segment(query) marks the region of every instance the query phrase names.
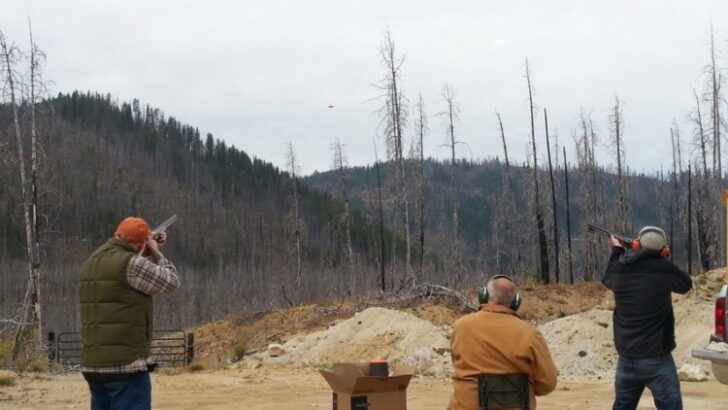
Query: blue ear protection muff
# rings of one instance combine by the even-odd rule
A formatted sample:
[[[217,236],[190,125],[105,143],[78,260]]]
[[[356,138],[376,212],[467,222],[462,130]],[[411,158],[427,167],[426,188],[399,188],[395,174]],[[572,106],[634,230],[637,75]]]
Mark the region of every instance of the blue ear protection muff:
[[[479,289],[478,294],[478,300],[480,304],[484,304],[488,303],[489,297],[488,291],[486,286]],[[517,292],[509,308],[514,311],[517,311],[521,304],[522,300],[520,294]],[[492,277],[488,280],[488,283],[498,278],[505,278],[514,283],[513,279],[506,275],[499,274]]]

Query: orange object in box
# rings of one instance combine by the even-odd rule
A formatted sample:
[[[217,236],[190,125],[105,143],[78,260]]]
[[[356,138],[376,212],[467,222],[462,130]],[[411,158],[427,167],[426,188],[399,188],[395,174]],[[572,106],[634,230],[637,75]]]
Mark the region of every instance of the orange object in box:
[[[396,366],[391,377],[375,377],[371,376],[369,363],[336,363],[331,371],[321,370],[320,372],[333,390],[332,398],[333,410],[407,410],[406,390],[413,374],[414,366]]]
[[[375,377],[389,377],[388,363],[386,360],[379,358],[371,361],[369,365],[370,365],[370,376]]]

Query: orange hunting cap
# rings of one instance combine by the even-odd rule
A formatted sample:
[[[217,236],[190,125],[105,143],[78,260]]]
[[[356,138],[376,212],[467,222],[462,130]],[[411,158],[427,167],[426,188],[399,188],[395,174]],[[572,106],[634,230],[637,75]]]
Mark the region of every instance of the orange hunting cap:
[[[148,238],[151,232],[151,230],[148,224],[144,219],[136,217],[126,217],[119,225],[116,230],[115,235],[120,236],[127,240],[127,242],[134,244],[140,244],[145,242]]]

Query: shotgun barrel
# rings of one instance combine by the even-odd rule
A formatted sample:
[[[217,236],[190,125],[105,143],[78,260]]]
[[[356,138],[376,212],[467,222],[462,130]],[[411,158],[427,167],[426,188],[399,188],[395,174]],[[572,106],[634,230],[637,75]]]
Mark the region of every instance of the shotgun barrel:
[[[607,235],[614,236],[615,238],[626,246],[631,248],[634,239],[617,233],[609,230],[600,226],[591,223],[587,226],[589,231],[594,232],[602,233]]]
[[[160,236],[161,233],[166,232],[166,229],[174,223],[175,223],[178,218],[176,214],[174,214],[152,230],[152,236],[154,240],[158,240]]]

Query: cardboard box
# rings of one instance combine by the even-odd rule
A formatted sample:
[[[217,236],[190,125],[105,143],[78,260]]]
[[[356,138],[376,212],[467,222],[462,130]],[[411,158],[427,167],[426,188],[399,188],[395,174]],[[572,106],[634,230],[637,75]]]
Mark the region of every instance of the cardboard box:
[[[394,368],[391,377],[370,377],[368,363],[339,363],[334,365],[332,371],[321,370],[320,372],[333,390],[332,399],[332,410],[407,410],[406,389],[412,376],[414,368],[410,366],[398,366]]]

